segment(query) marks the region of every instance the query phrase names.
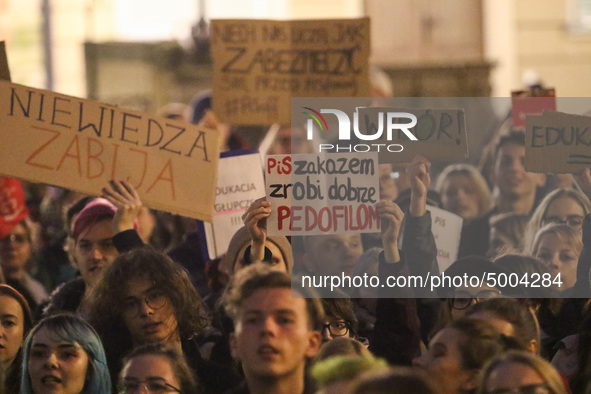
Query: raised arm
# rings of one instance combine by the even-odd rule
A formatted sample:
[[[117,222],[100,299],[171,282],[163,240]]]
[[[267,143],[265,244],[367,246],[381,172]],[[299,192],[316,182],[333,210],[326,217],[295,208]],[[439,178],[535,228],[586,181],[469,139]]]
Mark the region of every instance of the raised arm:
[[[264,260],[265,256],[265,243],[267,236],[267,219],[271,213],[271,204],[263,197],[253,202],[247,209],[243,215],[242,219],[250,235],[251,241],[251,245],[250,256],[251,262],[260,262]]]

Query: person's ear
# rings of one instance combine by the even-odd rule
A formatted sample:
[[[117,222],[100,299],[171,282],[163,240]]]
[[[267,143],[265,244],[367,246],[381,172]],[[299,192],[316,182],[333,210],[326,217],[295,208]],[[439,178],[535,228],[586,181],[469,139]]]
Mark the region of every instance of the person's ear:
[[[313,357],[317,354],[319,349],[322,342],[321,332],[315,330],[314,331],[310,331],[308,338],[308,345],[306,349],[305,356],[309,358]]]
[[[531,339],[533,340],[530,340],[527,346],[528,351],[534,354],[536,354],[538,353],[539,345],[536,339]]]

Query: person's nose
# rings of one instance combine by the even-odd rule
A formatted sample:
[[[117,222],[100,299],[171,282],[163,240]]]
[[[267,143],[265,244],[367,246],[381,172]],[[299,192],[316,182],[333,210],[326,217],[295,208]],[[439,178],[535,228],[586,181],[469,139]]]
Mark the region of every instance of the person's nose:
[[[425,354],[421,354],[423,355],[417,357],[412,360],[412,366],[415,367],[424,367],[425,365],[425,359],[426,355]]]
[[[104,256],[104,254],[101,247],[98,245],[94,245],[93,250],[93,257],[97,260],[101,260]]]
[[[269,316],[264,319],[261,326],[261,331],[266,335],[274,335],[276,332],[277,327],[277,323],[275,322],[274,318]]]
[[[47,369],[57,369],[58,365],[58,361],[57,356],[54,352],[50,352],[45,358],[44,363],[44,367]]]
[[[147,316],[152,315],[154,311],[146,301],[145,299],[142,299],[138,301],[139,303],[139,312],[141,316]]]
[[[558,254],[555,254],[550,262],[550,269],[557,270],[559,269],[561,264],[559,255]]]
[[[333,338],[330,332],[329,327],[323,327],[322,334],[322,341],[325,342],[332,340]]]

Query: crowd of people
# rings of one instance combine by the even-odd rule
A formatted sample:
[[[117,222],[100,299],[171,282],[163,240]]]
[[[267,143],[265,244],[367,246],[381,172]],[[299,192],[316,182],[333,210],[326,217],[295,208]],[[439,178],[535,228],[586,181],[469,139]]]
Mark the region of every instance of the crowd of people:
[[[235,233],[224,256],[208,262],[204,257],[195,220],[147,209],[130,183],[113,179],[98,197],[84,196],[65,190],[23,182],[30,216],[12,227],[0,241],[0,393],[289,393],[591,393],[591,202],[591,168],[571,177],[529,173],[524,169],[525,139],[523,131],[509,130],[496,137],[488,168],[463,163],[447,166],[431,185],[431,162],[418,155],[403,169],[382,163],[379,168],[380,200],[375,206],[382,225],[379,234],[340,234],[298,237],[268,236],[265,222],[275,208],[264,197],[253,202],[242,217],[245,226]],[[437,206],[464,218],[458,258],[444,273],[450,275],[501,273],[540,281],[538,288],[522,281],[515,286],[485,282],[477,286],[440,287],[435,295],[422,288],[393,287],[338,289],[338,296],[302,286],[297,279],[301,275],[440,275],[429,207]],[[306,146],[290,146],[291,137],[302,131],[275,125],[272,138],[266,142],[266,153],[296,153]],[[225,130],[224,148],[244,147],[245,142],[203,108],[202,100],[195,107],[201,114],[188,120]]]

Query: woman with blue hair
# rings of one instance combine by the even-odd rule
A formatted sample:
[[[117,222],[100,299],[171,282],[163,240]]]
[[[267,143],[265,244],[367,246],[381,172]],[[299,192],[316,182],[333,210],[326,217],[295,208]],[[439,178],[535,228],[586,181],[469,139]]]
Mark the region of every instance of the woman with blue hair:
[[[106,394],[111,394],[111,382],[103,347],[98,335],[90,325],[80,318],[71,314],[58,314],[43,319],[31,331],[25,342],[23,360],[23,373],[21,385],[21,394],[37,394],[50,392]]]

